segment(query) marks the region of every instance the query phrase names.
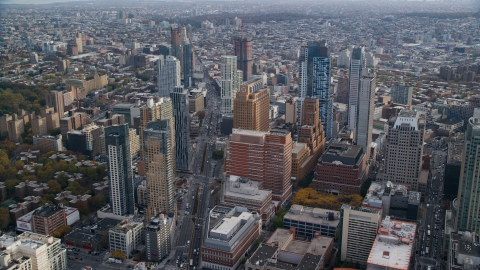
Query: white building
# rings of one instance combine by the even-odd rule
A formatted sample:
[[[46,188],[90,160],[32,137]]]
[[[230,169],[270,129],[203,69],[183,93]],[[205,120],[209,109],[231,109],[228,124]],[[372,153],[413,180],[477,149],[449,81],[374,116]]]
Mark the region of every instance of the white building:
[[[378,60],[372,52],[369,52],[365,54],[365,59],[367,68],[368,67],[377,67],[378,65]]]
[[[348,124],[349,130],[355,132],[357,126],[358,100],[360,84],[360,80],[362,75],[362,71],[365,67],[364,55],[364,51],[363,47],[358,47],[353,49],[351,60],[350,69],[349,93],[348,116]]]
[[[65,48],[66,50],[67,44],[68,43],[62,42],[55,42],[52,41],[48,42],[43,42],[42,47],[42,51],[45,53],[56,53],[59,47],[60,48]]]
[[[220,69],[221,69],[221,114],[231,115],[233,111],[233,102],[239,89],[240,82],[241,82],[243,77],[241,71],[237,71],[237,56],[222,56],[221,59]]]
[[[8,269],[20,269],[25,270],[29,269],[36,270],[62,270],[67,269],[66,250],[61,247],[61,240],[53,237],[29,232],[26,232],[16,237],[6,235],[0,236],[0,248],[2,248],[2,252],[0,255],[0,267]]]
[[[165,257],[170,254],[171,249],[174,245],[175,240],[175,219],[164,215],[165,214],[160,214],[159,216],[151,219],[149,223],[144,230],[145,235],[146,255],[148,261],[161,261]]]
[[[360,87],[358,95],[358,101],[357,112],[358,114],[356,118],[357,120],[354,139],[356,144],[362,146],[364,152],[367,153],[367,157],[371,156],[369,148],[371,142],[372,132],[374,113],[374,101],[375,95],[376,79],[375,74],[368,74],[367,76],[363,76],[360,82]]]
[[[119,251],[123,253],[127,256],[129,256],[133,250],[143,243],[143,223],[139,222],[130,221],[129,219],[125,219],[116,226],[109,230],[109,236],[110,252]]]
[[[169,97],[170,93],[174,92],[174,88],[181,85],[181,70],[180,61],[176,57],[172,56],[167,56],[164,60],[163,56],[158,59],[158,83],[159,93],[158,91],[160,97]]]
[[[350,66],[351,56],[351,51],[348,49],[344,49],[346,50],[341,51],[337,60],[337,66],[340,67],[348,67]]]

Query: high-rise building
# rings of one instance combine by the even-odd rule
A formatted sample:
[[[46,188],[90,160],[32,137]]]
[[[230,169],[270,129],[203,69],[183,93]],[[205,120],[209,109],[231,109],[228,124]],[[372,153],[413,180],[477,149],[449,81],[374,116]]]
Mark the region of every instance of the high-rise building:
[[[273,130],[269,132],[265,132],[237,129],[233,129],[229,145],[226,163],[226,176],[234,175],[262,182],[262,189],[272,190],[273,196],[273,200],[279,201],[283,204],[290,196],[292,192],[292,187],[290,178],[291,174],[292,158],[292,140],[290,132],[282,130]]]
[[[147,210],[147,221],[161,213],[172,213],[175,211],[174,198],[175,163],[172,145],[173,141],[171,131],[170,118],[163,120],[158,120],[148,123],[146,128],[143,130],[145,170],[147,181],[147,191],[149,194],[149,198]]]
[[[182,55],[183,59],[181,62],[183,76],[184,86],[187,87],[192,87],[193,85],[193,71],[195,64],[195,60],[194,47],[191,41],[188,37],[186,27],[182,25]]]
[[[45,205],[33,211],[31,220],[32,224],[32,228],[33,232],[45,235],[51,235],[55,232],[62,227],[67,225],[67,220],[66,216],[65,209],[57,205],[52,204],[48,205]]]
[[[46,269],[57,270],[63,270],[68,269],[66,249],[62,248],[61,239],[41,234],[29,232],[25,232],[16,237],[5,234],[0,237],[0,246],[3,250],[0,256],[0,266],[5,269],[46,270]]]
[[[355,263],[366,264],[372,247],[375,241],[377,235],[377,231],[381,222],[382,215],[380,210],[374,210],[366,208],[356,207],[346,205],[342,205],[340,213],[341,234],[340,238],[341,252],[341,261],[346,261]]]
[[[370,146],[372,139],[373,120],[374,114],[374,108],[375,104],[374,100],[375,96],[376,79],[375,74],[368,74],[361,77],[360,83],[360,87],[358,92],[358,96],[357,115],[356,117],[357,121],[354,140],[356,144],[362,146],[363,150],[367,155],[368,159],[370,156]]]
[[[189,165],[191,160],[190,155],[190,127],[189,129],[190,121],[188,92],[188,90],[181,87],[176,87],[174,92],[170,94],[171,99],[172,103],[173,117],[175,133],[175,157],[176,169],[178,170],[189,171]]]
[[[155,261],[159,262],[169,255],[172,249],[174,243],[175,237],[175,228],[176,224],[174,219],[163,214],[159,214],[158,216],[151,219],[148,224],[144,229],[146,251],[147,261]]]
[[[103,127],[94,124],[90,124],[81,130],[75,130],[67,132],[67,149],[75,152],[79,152],[83,154],[88,156],[93,159],[96,156],[101,153],[100,137],[103,133]]]
[[[171,42],[170,55],[178,59],[182,59],[182,52],[180,35],[178,27],[179,26],[175,24],[171,26]]]
[[[355,133],[357,127],[358,119],[357,121],[358,113],[358,102],[360,86],[360,82],[363,70],[365,69],[364,51],[363,47],[358,47],[353,49],[350,66],[350,74],[349,78],[350,80],[349,84],[348,123],[349,129]]]
[[[270,97],[268,89],[263,87],[263,82],[260,80],[251,80],[240,85],[240,89],[234,100],[234,124],[233,128],[261,131],[270,131],[269,111]]]
[[[425,130],[425,119],[421,118],[416,111],[402,110],[398,115],[392,127],[390,127],[387,137],[386,155],[385,156],[386,161],[383,181],[389,181],[407,186],[409,190],[418,191],[418,179],[420,175],[422,164],[424,136]]]
[[[462,162],[460,178],[458,190],[458,195],[454,203],[454,207],[453,212],[455,217],[454,226],[455,230],[468,230],[480,234],[480,199],[478,195],[480,191],[480,176],[478,173],[478,167],[480,164],[479,140],[478,139],[480,135],[480,110],[476,108],[473,117],[470,118],[467,125],[467,129],[465,133],[464,153]]]
[[[401,84],[396,84],[391,87],[391,99],[394,103],[398,103],[407,105],[411,105],[412,95],[413,91],[413,87],[408,86]]]
[[[338,78],[337,87],[337,92],[336,101],[340,103],[348,104],[349,102],[349,80],[348,76],[343,76]]]
[[[325,41],[320,42],[314,42],[300,48],[299,69],[300,69],[299,82],[300,96],[301,98],[310,97],[318,98],[320,109],[319,111],[321,120],[327,139],[331,138],[332,134],[333,98],[330,88],[331,72],[331,61]]]
[[[60,91],[50,91],[46,96],[46,106],[53,107],[58,114],[60,119],[64,117],[64,106],[63,93]]]
[[[239,73],[237,71],[237,56],[222,56],[220,65],[221,73],[221,113],[227,115],[232,115],[233,111],[233,101],[239,89],[240,82],[241,78],[238,78]]]
[[[21,135],[24,131],[24,122],[23,118],[18,116],[17,114],[13,114],[11,120],[9,120],[7,124],[8,126],[7,131],[8,129],[8,136],[10,141],[15,142],[20,142],[22,138],[21,139]]]
[[[341,51],[338,58],[337,62],[337,66],[340,67],[347,68],[350,66],[351,58],[351,51],[348,49],[344,49],[346,50]]]
[[[124,125],[111,126],[105,128],[105,148],[107,153],[108,161],[109,186],[110,196],[110,205],[113,213],[117,215],[125,215],[134,214],[135,207],[134,202],[134,177],[132,167],[132,161],[130,153],[130,145],[128,124],[122,124]]]
[[[82,35],[81,33],[77,33],[75,37],[75,43],[78,49],[78,53],[83,53],[83,46]]]
[[[167,56],[165,60],[161,55],[158,62],[158,83],[159,91],[158,93],[160,97],[169,97],[170,93],[172,93],[176,87],[181,85],[181,69],[179,60],[173,56]]]
[[[45,117],[37,116],[31,120],[31,126],[33,135],[46,135],[47,133],[47,122]]]
[[[42,108],[40,111],[41,116],[46,118],[47,127],[47,131],[49,131],[53,129],[61,127],[60,126],[60,119],[58,114],[56,112],[55,114],[55,109],[52,107],[44,107],[46,108]]]
[[[326,138],[323,128],[319,118],[319,114],[320,108],[319,103],[319,99],[315,98],[310,98],[308,97],[304,99],[302,111],[301,125],[298,132],[298,142],[304,143],[308,145],[313,156],[313,160],[318,160],[325,150]]]
[[[252,37],[235,37],[233,40],[234,54],[238,60],[237,65],[237,69],[242,70],[243,74],[242,80],[247,82],[252,74],[253,63],[252,44]]]

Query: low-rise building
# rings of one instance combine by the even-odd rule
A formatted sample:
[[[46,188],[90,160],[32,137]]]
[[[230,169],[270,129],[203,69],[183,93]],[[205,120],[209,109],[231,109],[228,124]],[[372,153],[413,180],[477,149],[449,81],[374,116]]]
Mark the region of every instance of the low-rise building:
[[[38,147],[40,151],[45,152],[56,151],[54,152],[62,151],[64,150],[63,145],[62,139],[62,135],[58,134],[60,135],[54,136],[33,136],[33,144]]]
[[[207,235],[203,243],[201,252],[202,260],[202,267],[210,269],[235,270],[240,265],[245,254],[255,239],[260,235],[261,229],[261,220],[259,215],[254,212],[249,212],[246,208],[238,206],[231,208],[216,206],[209,212],[209,216],[206,222]]]
[[[320,233],[317,232],[309,242],[295,239],[295,227],[289,230],[285,229],[277,229],[266,242],[262,244],[248,260],[245,265],[245,270],[255,270],[253,269],[266,270],[317,269],[323,269],[325,264],[329,262],[331,257],[334,239],[329,237],[320,236]]]
[[[413,222],[408,222],[391,219],[390,216],[386,216],[382,221],[377,235],[370,252],[367,263],[367,269],[392,269],[405,270],[413,268],[413,256],[415,256],[414,246],[415,248],[416,228],[417,224]]]
[[[340,222],[340,212],[337,211],[319,208],[315,208],[294,204],[284,216],[283,219],[285,229],[296,228],[296,235],[309,239],[313,238],[315,232],[320,232],[321,236],[335,237],[335,234]]]
[[[237,176],[229,176],[227,181],[224,185],[224,190],[221,204],[228,207],[243,206],[251,211],[255,211],[262,217],[262,221],[264,224],[268,224],[275,214],[275,206],[272,202],[272,194],[271,190],[265,190],[260,188],[261,182]]]
[[[33,211],[32,216],[32,228],[33,232],[42,234],[47,235],[51,235],[60,228],[67,225],[67,221],[65,211],[66,210],[58,205],[49,205],[47,204]]]
[[[109,236],[110,252],[120,251],[128,257],[132,251],[137,249],[138,246],[142,245],[144,241],[143,232],[143,223],[139,222],[132,221],[128,219],[125,219],[116,226],[109,230]]]

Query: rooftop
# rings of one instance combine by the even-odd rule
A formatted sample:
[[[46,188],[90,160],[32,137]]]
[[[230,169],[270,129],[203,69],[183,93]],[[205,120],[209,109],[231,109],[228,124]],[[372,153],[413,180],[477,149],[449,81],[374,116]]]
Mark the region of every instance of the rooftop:
[[[238,197],[250,200],[261,201],[266,200],[271,193],[271,190],[264,190],[259,188],[261,182],[255,181],[237,176],[231,175],[229,178],[227,189],[225,193],[225,197],[226,196]]]
[[[361,146],[344,143],[334,143],[330,145],[330,146],[321,157],[322,161],[331,163],[336,162],[343,164],[348,165],[354,166],[358,161],[363,154],[363,151]]]
[[[310,223],[327,225],[333,227],[337,227],[340,221],[340,212],[332,210],[317,208],[308,207],[300,205],[295,204],[291,206],[289,211],[285,214],[284,219],[299,220]]]
[[[33,215],[38,216],[45,217],[49,217],[54,214],[60,211],[64,211],[64,209],[58,205],[48,204],[46,205],[44,205],[44,206],[37,209],[33,212]]]
[[[417,223],[401,221],[390,219],[390,216],[386,216],[383,220],[372,248],[367,262],[368,266],[373,265],[382,266],[391,269],[408,269],[413,249],[413,244],[415,237]]]

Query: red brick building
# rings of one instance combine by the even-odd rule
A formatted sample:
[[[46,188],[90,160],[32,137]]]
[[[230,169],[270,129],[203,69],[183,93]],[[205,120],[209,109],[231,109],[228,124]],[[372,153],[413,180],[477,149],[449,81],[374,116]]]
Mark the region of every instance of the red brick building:
[[[33,212],[32,217],[32,228],[33,232],[46,235],[51,235],[60,228],[67,225],[67,221],[65,211],[65,209],[57,205],[46,205],[40,208],[39,208]]]

